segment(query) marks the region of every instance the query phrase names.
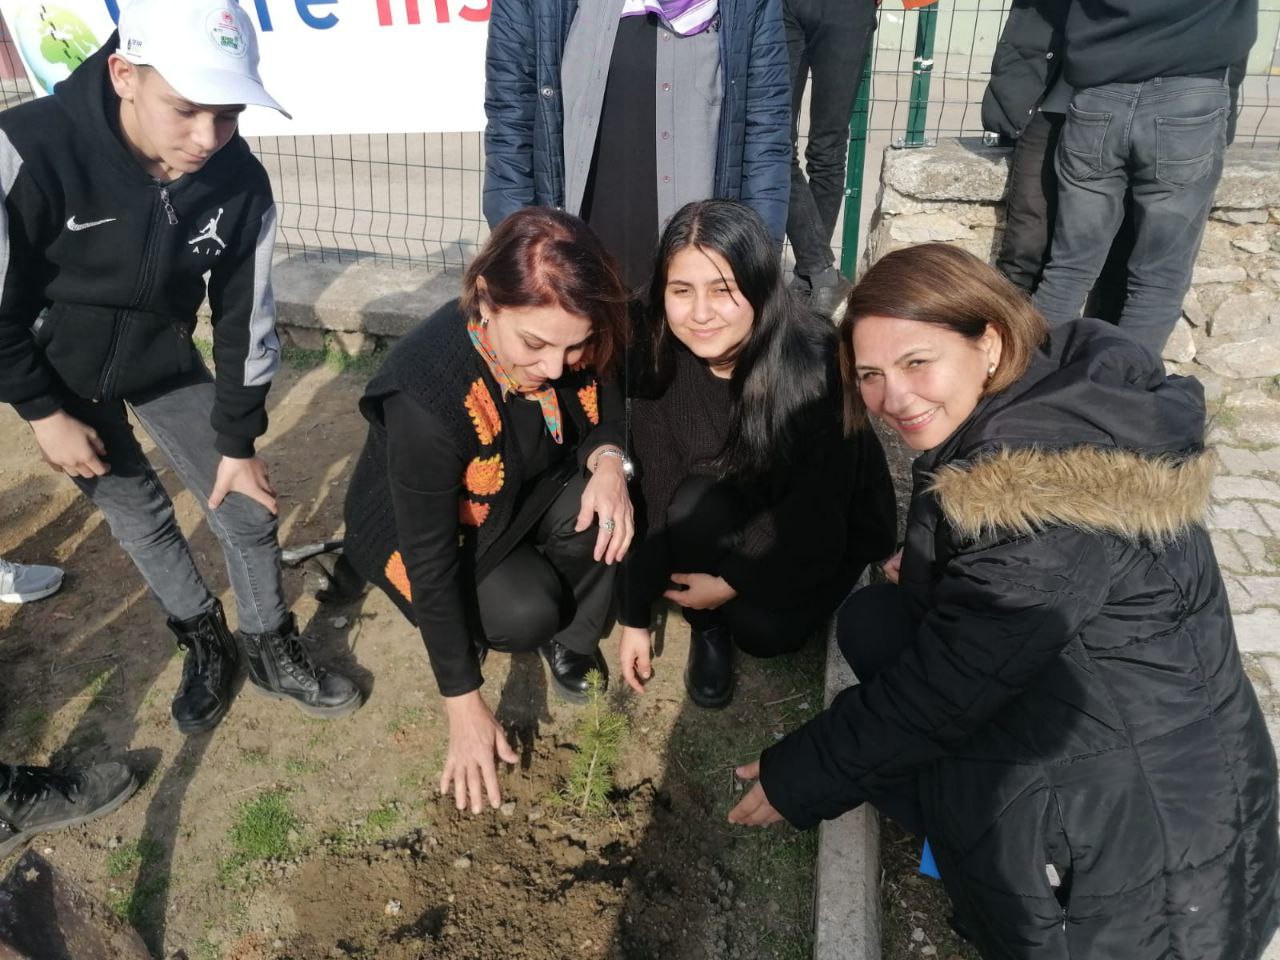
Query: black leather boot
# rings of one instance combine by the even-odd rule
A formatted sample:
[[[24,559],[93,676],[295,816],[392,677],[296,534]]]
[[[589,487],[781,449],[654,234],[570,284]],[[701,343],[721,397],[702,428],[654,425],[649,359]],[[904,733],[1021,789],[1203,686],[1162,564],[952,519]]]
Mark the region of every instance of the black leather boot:
[[[10,767],[6,786],[0,793],[0,857],[6,856],[33,835],[57,829],[79,825],[110,813],[122,805],[137,788],[137,780],[126,766],[117,762],[108,762],[56,772],[45,767]]]
[[[215,601],[214,605],[202,615],[186,621],[169,620],[168,625],[176,637],[178,646],[186,651],[180,685],[171,703],[171,716],[175,727],[184,734],[203,732],[213,728],[226,714],[231,698],[231,690],[238,668],[238,657],[236,644],[226,624],[221,604]]]
[[[585,703],[588,699],[587,674],[592,670],[598,670],[607,689],[608,675],[607,666],[598,649],[588,655],[575,652],[555,641],[551,641],[539,647],[539,652],[547,662],[555,688],[560,696],[573,703]]]
[[[687,692],[696,705],[710,709],[719,709],[728,705],[732,699],[735,679],[734,670],[734,655],[735,645],[729,629],[719,625],[703,629],[691,629],[689,657],[684,677]]]
[[[304,648],[293,614],[289,614],[278,629],[260,634],[237,632],[248,676],[256,692],[277,699],[291,700],[307,715],[324,718],[333,718],[353,712],[361,705],[361,694],[354,682],[343,675],[330,672],[314,664]]]

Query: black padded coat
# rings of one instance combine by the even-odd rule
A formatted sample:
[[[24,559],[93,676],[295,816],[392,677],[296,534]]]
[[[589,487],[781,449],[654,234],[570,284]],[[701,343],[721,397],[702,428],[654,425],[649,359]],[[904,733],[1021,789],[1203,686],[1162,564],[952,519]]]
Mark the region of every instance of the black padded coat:
[[[1208,506],[1214,456],[1203,448],[1204,399],[1197,380],[1165,376],[1155,359],[1110,326],[1085,319],[1057,327],[1020,382],[981,404],[955,435],[917,460],[901,579],[917,629],[894,664],[838,696],[828,710],[763,753],[761,781],[772,804],[798,827],[837,816],[903,779],[916,785],[925,827],[958,917],[986,957],[1026,960],[1251,960],[1259,955],[1275,926],[1278,856],[1276,762],[1259,704],[1241,665],[1224,585],[1202,520]]]

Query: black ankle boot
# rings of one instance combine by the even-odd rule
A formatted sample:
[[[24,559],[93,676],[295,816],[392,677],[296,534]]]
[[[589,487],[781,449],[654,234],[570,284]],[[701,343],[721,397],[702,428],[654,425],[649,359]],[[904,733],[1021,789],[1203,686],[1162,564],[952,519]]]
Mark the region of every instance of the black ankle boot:
[[[345,715],[357,709],[361,703],[360,691],[353,681],[343,675],[329,672],[313,663],[303,646],[293,614],[289,614],[278,629],[260,634],[248,634],[238,631],[236,636],[240,642],[247,672],[256,692],[278,699],[292,700],[303,712],[315,717],[330,718]]]
[[[31,836],[56,829],[78,825],[108,814],[123,804],[136,789],[137,781],[126,766],[116,761],[58,771],[38,767],[12,767],[9,771],[8,782],[0,793],[0,857],[4,857]]]
[[[734,642],[730,631],[725,626],[714,626],[703,630],[691,629],[689,657],[684,677],[687,692],[695,704],[703,708],[718,709],[725,707],[731,702],[734,686]]]
[[[169,620],[168,625],[176,637],[178,646],[186,651],[180,685],[171,703],[171,715],[175,727],[185,735],[212,729],[226,714],[231,698],[231,688],[238,669],[237,646],[226,624],[221,604],[216,602],[205,614],[186,621]]]
[[[578,653],[552,640],[539,648],[539,652],[547,662],[556,691],[566,700],[576,703],[586,703],[588,691],[587,674],[593,670],[599,671],[607,689],[608,677],[607,667],[598,649],[589,654]]]

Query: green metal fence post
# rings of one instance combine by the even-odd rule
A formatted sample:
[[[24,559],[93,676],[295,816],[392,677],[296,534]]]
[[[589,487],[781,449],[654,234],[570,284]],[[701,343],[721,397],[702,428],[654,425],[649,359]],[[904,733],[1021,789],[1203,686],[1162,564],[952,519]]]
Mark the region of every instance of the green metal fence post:
[[[848,277],[854,276],[858,254],[859,226],[870,104],[871,62],[874,50],[868,50],[850,124],[850,135],[847,159],[842,238],[841,272]]]
[[[894,146],[900,148],[911,148],[932,145],[932,141],[926,140],[925,131],[933,60],[934,42],[939,4],[935,3],[920,9],[919,14],[910,98],[907,115],[906,136],[894,142]]]

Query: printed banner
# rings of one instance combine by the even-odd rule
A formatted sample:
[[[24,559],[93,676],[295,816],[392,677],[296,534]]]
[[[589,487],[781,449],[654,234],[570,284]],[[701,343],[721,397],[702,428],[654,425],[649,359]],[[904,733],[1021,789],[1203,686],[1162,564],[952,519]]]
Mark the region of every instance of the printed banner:
[[[294,116],[292,122],[270,110],[252,106],[245,112],[240,129],[247,135],[287,135],[474,131],[484,129],[483,92],[484,54],[490,0],[239,0],[260,32],[261,72],[267,90]],[[44,95],[109,38],[118,16],[118,0],[0,0],[0,9],[35,90]]]

